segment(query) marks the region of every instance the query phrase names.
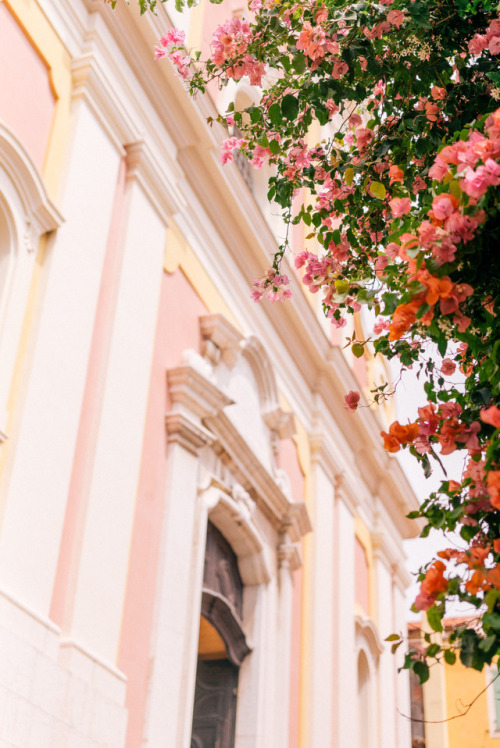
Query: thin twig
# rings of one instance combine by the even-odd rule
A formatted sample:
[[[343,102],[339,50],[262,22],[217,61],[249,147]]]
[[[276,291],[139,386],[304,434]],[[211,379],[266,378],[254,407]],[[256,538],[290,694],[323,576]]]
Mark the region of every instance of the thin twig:
[[[464,712],[452,716],[441,720],[429,720],[416,718],[403,714],[398,708],[397,711],[399,715],[413,722],[432,724],[441,724],[466,715],[471,708],[476,702],[486,691],[500,676],[500,671],[475,697],[466,707]]]

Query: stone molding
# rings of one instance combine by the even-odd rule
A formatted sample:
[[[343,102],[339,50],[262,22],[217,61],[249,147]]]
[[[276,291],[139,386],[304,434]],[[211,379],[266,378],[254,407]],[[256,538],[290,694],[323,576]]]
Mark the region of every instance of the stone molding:
[[[376,659],[384,650],[384,646],[381,640],[376,626],[372,619],[364,616],[356,615],[355,618],[355,624],[358,635],[367,643],[370,654]],[[363,647],[359,647],[359,649],[363,649]]]
[[[220,359],[230,369],[234,367],[241,352],[241,343],[245,337],[221,314],[208,314],[200,317],[200,329],[202,337],[202,355],[209,359],[215,367],[218,364]]]

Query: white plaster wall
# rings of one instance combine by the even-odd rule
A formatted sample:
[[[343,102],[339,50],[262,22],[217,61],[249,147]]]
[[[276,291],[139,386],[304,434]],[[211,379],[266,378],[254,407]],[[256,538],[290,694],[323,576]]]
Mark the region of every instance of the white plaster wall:
[[[165,226],[151,206],[138,183],[133,183],[127,206],[126,235],[113,326],[92,476],[90,484],[85,531],[76,587],[71,635],[87,643],[91,649],[112,663],[116,661],[127,573],[128,560],[144,430],[144,425],[159,299],[165,236]]]
[[[49,611],[79,421],[96,305],[119,164],[120,156],[85,103],[81,101],[74,112],[74,131],[69,152],[68,174],[61,208],[66,220],[51,246],[46,268],[46,286],[25,400],[24,415],[16,443],[10,483],[4,481],[3,490],[8,496],[0,542],[0,583],[44,616]]]
[[[198,457],[179,443],[170,443],[168,474],[165,495],[165,510],[158,567],[157,596],[151,647],[152,668],[149,686],[149,694],[143,740],[143,745],[149,748],[156,748],[165,744],[177,748],[189,748],[191,731],[197,655],[197,641],[200,614],[207,513],[197,495],[198,481]]]
[[[223,364],[218,366],[218,385],[234,400],[234,404],[227,406],[225,412],[240,432],[252,450],[269,472],[272,472],[272,454],[269,430],[262,418],[260,398],[251,364],[241,355],[233,369],[229,369]]]
[[[403,665],[404,659],[404,652],[401,646],[393,658],[393,666],[395,670],[396,684],[396,700],[398,713],[396,717],[396,743],[399,748],[408,748],[411,744],[411,723],[408,718],[411,714],[409,674],[407,670],[404,670],[399,673],[396,671]],[[394,632],[405,632],[407,628],[408,607],[405,592],[395,583],[393,589],[394,611]]]
[[[336,571],[335,582],[335,599],[336,625],[334,661],[333,665],[337,707],[336,722],[336,743],[340,748],[351,748],[355,743],[356,736],[357,672],[354,613],[355,601],[355,588],[353,576],[354,564],[354,543],[355,539],[353,514],[340,496],[336,501],[335,566]]]
[[[397,741],[396,723],[398,719],[397,712],[396,679],[396,661],[390,650],[390,646],[386,643],[384,649],[379,659],[380,707],[380,745],[384,748],[399,748]],[[392,573],[385,560],[379,552],[375,554],[375,569],[377,596],[377,604],[378,618],[377,625],[381,639],[385,639],[389,634],[394,633],[394,617]]]
[[[333,738],[333,717],[332,712],[334,679],[337,674],[334,673],[334,617],[338,603],[334,598],[334,582],[335,568],[338,563],[334,550],[335,540],[334,490],[331,482],[319,462],[312,462],[312,486],[314,506],[312,519],[313,534],[309,540],[308,566],[303,571],[309,576],[310,596],[309,622],[310,640],[308,644],[308,685],[307,744],[308,748],[323,748],[332,744]],[[337,609],[349,612],[347,617],[351,618],[353,606]]]
[[[125,681],[118,673],[112,673],[85,652],[80,651],[78,660],[64,663],[65,653],[60,646],[60,631],[51,622],[34,614],[0,591],[0,745],[11,748],[123,748],[125,741],[127,711],[124,705],[125,695]]]

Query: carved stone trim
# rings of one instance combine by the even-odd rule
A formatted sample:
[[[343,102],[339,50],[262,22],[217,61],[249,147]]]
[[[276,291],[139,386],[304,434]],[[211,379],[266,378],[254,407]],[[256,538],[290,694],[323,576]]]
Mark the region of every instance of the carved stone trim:
[[[233,368],[241,352],[240,344],[243,339],[243,335],[221,314],[209,314],[200,317],[200,329],[202,337],[202,354],[210,360],[217,366],[219,356],[228,368]]]
[[[280,544],[277,551],[278,563],[280,569],[289,569],[290,571],[294,571],[302,566],[302,557],[299,549],[296,545],[289,543]]]
[[[51,230],[57,229],[64,221],[62,216],[49,197],[41,176],[21,143],[11,131],[5,125],[0,122],[0,166],[8,175],[22,203],[25,219],[26,244],[29,251],[34,250],[39,236]]]
[[[165,417],[166,427],[170,442],[178,443],[193,454],[197,455],[202,447],[213,442],[213,435],[206,429],[202,426],[200,426],[180,412],[169,412]]]
[[[297,542],[303,534],[312,530],[304,502],[290,502],[274,479],[251,450],[232,422],[223,411],[214,415],[205,418],[204,422],[214,434],[220,443],[222,448],[236,466],[239,473],[243,476],[245,487],[252,487],[256,503],[266,514],[275,528],[279,529],[286,523],[290,537],[293,542]]]
[[[204,375],[189,365],[181,365],[167,371],[167,379],[171,398],[174,404],[183,406],[196,416],[202,418],[220,410],[233,402],[230,398],[226,395]]]
[[[282,410],[279,406],[263,414],[263,419],[269,428],[277,433],[281,439],[291,438],[295,432],[295,426],[292,412]]]
[[[235,665],[240,666],[244,659],[252,651],[246,639],[242,624],[233,607],[224,597],[215,592],[203,587],[202,592],[202,600],[201,613],[217,630],[226,645],[229,660]]]
[[[265,348],[259,339],[254,336],[248,336],[242,345],[242,353],[248,360],[254,373],[257,383],[261,404],[261,411],[263,415],[267,413],[275,411],[279,406],[278,390],[272,364],[268,354]]]
[[[266,553],[265,542],[255,524],[252,517],[253,512],[251,507],[244,501],[236,499],[215,482],[202,491],[202,497],[206,507],[209,520],[222,534],[231,546],[237,557],[238,567],[244,585],[254,585],[267,584],[272,577],[272,564]],[[248,503],[253,503],[249,497]]]

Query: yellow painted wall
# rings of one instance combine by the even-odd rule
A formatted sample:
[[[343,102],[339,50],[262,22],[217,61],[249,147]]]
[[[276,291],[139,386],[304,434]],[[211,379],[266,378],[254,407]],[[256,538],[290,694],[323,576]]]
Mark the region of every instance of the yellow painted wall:
[[[449,720],[447,724],[449,743],[449,748],[498,748],[500,744],[500,738],[490,738],[488,706],[488,695],[486,692],[481,694],[465,716]],[[448,718],[464,712],[466,708],[485,688],[487,682],[485,673],[476,671],[470,668],[466,668],[458,661],[454,666],[445,665],[446,699],[446,709]]]

